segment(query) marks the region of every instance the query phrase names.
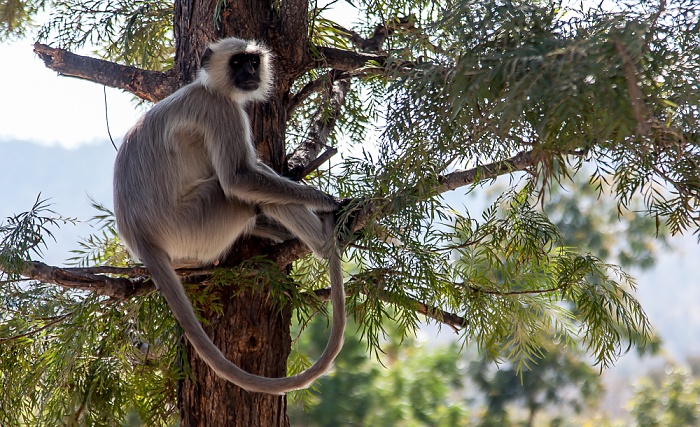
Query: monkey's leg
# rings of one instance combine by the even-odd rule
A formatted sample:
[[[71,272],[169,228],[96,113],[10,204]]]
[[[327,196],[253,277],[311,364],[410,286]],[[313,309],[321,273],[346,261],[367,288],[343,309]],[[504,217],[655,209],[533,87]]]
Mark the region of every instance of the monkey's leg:
[[[276,221],[265,215],[258,215],[255,222],[255,226],[251,232],[251,235],[272,240],[278,243],[295,238],[295,236],[280,224]]]
[[[331,233],[328,228],[315,213],[305,206],[297,204],[280,205],[276,204],[260,205],[264,214],[276,220],[314,251],[316,255],[322,258],[328,258],[328,251],[333,247],[334,243],[332,232],[332,224],[330,227]]]
[[[255,225],[256,211],[254,206],[237,199],[227,198],[217,179],[213,179],[202,183],[188,193],[180,202],[171,217],[172,231],[169,235],[171,242],[168,246],[168,252],[173,259],[182,259],[193,258],[206,263],[218,260],[230,247],[232,243],[242,235],[249,234]]]

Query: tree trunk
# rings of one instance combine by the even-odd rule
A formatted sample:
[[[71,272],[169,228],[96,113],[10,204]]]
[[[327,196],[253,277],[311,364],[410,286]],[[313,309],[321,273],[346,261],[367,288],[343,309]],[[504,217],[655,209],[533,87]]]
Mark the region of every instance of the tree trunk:
[[[284,163],[285,149],[284,145],[286,110],[291,85],[306,57],[307,1],[287,0],[277,9],[270,0],[236,0],[225,2],[213,0],[183,0],[175,2],[174,17],[174,32],[176,39],[175,69],[183,84],[194,80],[206,43],[216,39],[230,36],[261,41],[267,44],[275,53],[276,72],[274,90],[269,103],[252,105],[249,109],[253,137],[260,158],[278,171]],[[226,357],[248,372],[271,377],[286,376],[286,363],[291,347],[290,329],[291,309],[274,306],[266,291],[248,289],[234,297],[239,288],[233,283],[221,290],[222,316],[211,312],[201,313],[207,322],[205,329],[216,345]],[[286,397],[247,392],[220,378],[200,359],[190,344],[185,342],[185,351],[191,372],[180,384],[178,394],[182,427],[207,426],[288,426]],[[223,5],[218,21],[213,17],[216,3]]]
[[[229,359],[248,372],[271,377],[279,377],[286,375],[286,361],[291,347],[290,330],[291,311],[288,306],[282,310],[274,306],[266,292],[259,292],[248,289],[234,297],[236,284],[223,288],[220,296],[223,307],[223,314],[202,313],[208,322],[205,329],[216,345]],[[182,427],[240,426],[244,427],[267,426],[288,426],[286,396],[280,396],[248,392],[218,377],[209,366],[200,359],[190,344],[186,344],[186,351],[191,373],[182,383],[179,394],[179,403]]]

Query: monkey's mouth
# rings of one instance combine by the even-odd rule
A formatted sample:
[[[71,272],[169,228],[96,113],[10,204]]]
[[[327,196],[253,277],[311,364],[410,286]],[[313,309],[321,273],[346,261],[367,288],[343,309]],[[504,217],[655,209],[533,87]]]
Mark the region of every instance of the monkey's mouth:
[[[258,83],[260,82],[252,81],[246,81],[248,82],[243,82],[239,84],[238,83],[239,88],[245,91],[253,91],[258,89],[260,84]]]

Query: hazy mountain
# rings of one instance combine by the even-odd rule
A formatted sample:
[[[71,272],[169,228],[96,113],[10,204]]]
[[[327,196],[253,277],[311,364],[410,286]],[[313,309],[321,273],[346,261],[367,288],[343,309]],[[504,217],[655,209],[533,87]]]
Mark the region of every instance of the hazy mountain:
[[[112,204],[111,188],[112,166],[116,152],[109,142],[87,144],[71,150],[56,146],[49,146],[23,141],[0,141],[0,159],[2,166],[0,174],[0,220],[15,214],[29,210],[40,193],[42,198],[49,199],[52,209],[62,216],[87,220],[96,214],[90,205],[88,196],[111,208]],[[87,223],[76,226],[65,226],[55,232],[56,242],[51,242],[45,254],[45,262],[61,265],[69,255],[69,250],[76,248],[77,236],[85,236],[91,232]]]

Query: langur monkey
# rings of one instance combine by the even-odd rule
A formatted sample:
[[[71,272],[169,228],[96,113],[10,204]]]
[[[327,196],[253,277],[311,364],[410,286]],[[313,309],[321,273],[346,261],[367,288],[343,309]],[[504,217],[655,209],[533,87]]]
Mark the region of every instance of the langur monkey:
[[[254,42],[228,37],[210,45],[203,56],[197,79],[155,105],[125,136],[116,158],[114,174],[114,209],[119,234],[130,251],[144,263],[188,338],[202,359],[220,376],[249,391],[279,394],[306,387],[328,370],[342,347],[346,316],[340,256],[334,233],[333,213],[339,206],[330,195],[311,187],[283,178],[258,160],[252,141],[249,119],[244,109],[248,102],[266,100],[272,85],[271,54],[267,48]],[[298,375],[282,378],[267,378],[248,373],[226,359],[205,333],[171,264],[184,260],[206,265],[222,258],[237,239],[250,234],[283,240],[290,232],[311,248],[317,256],[328,259],[333,311],[332,328],[327,346],[315,364]]]

